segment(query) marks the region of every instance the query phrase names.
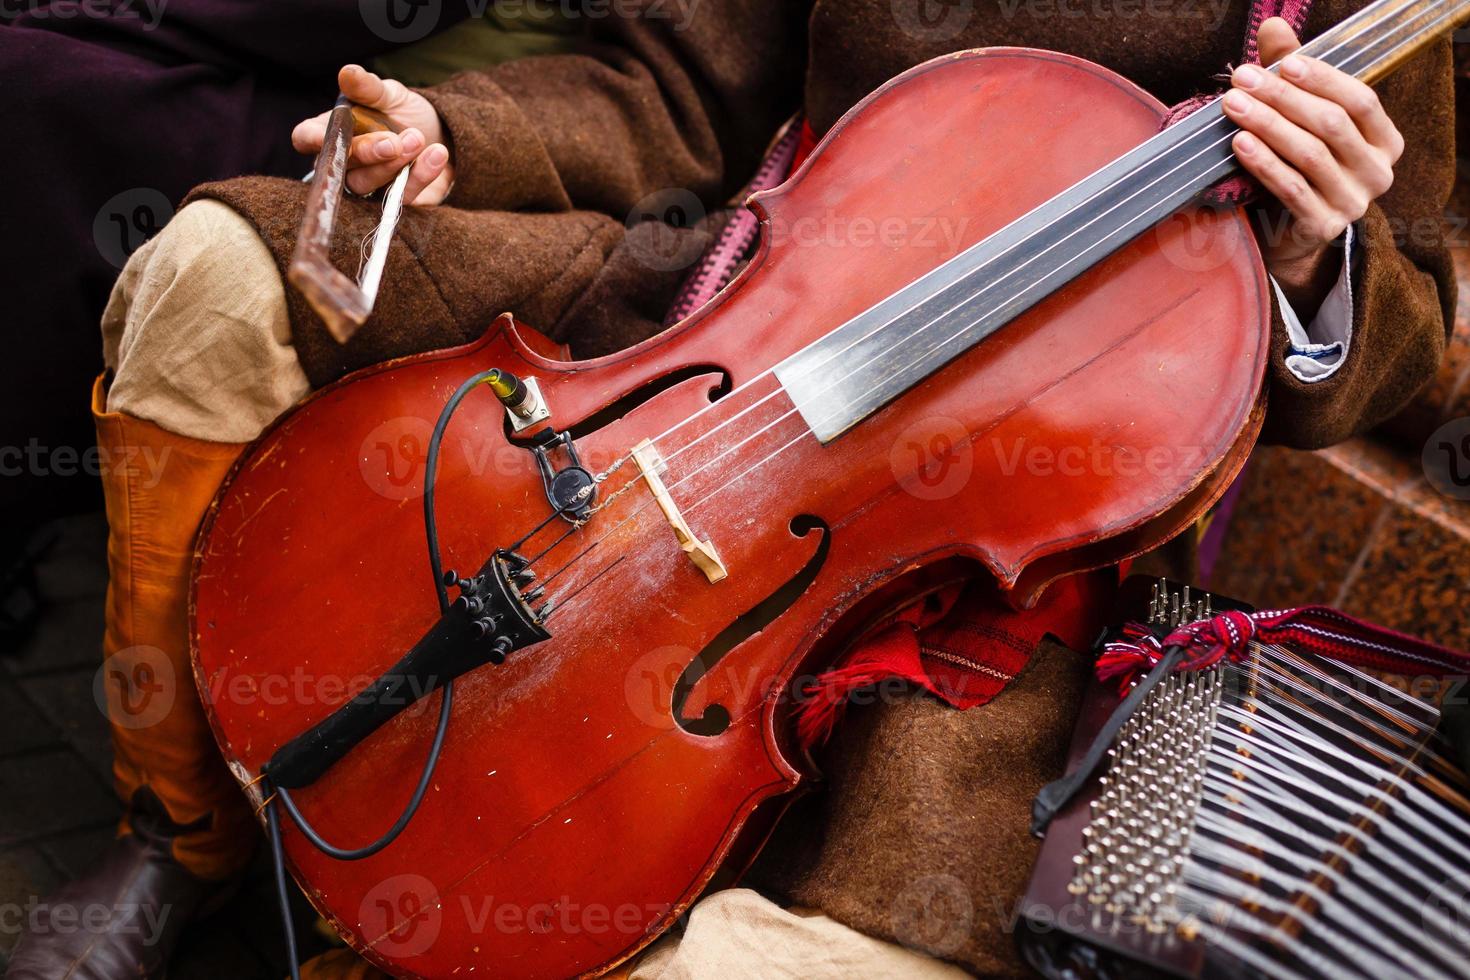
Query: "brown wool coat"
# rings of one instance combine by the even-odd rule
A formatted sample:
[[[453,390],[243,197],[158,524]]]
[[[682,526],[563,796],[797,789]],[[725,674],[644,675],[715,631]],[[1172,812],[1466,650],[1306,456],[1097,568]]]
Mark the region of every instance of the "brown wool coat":
[[[683,31],[671,19],[590,19],[583,53],[513,62],[427,90],[452,134],[458,180],[447,206],[407,215],[390,257],[377,312],[353,342],[340,349],[294,291],[289,291],[294,336],[310,379],[318,385],[387,357],[469,341],[506,309],[587,357],[617,349],[654,333],[681,275],[652,271],[639,261],[623,223],[656,190],[688,188],[713,212],[747,179],[768,137],[792,110],[804,108],[818,133],[883,80],[928,58],[967,47],[1023,45],[1068,51],[1115,69],[1170,104],[1216,84],[1211,78],[1238,58],[1247,18],[1247,0],[1077,4],[1042,0],[978,0],[970,5],[926,6],[959,20],[923,21],[920,0],[703,0]],[[1046,645],[1018,681],[988,706],[961,714],[922,697],[853,711],[827,756],[828,791],[805,799],[786,819],[752,876],[756,884],[875,935],[915,945],[989,976],[1022,972],[1010,939],[1010,916],[1036,847],[1025,831],[1030,798],[1058,770],[1086,664],[1065,649]],[[1295,446],[1322,446],[1375,425],[1396,410],[1429,377],[1443,350],[1454,292],[1450,261],[1435,229],[1454,175],[1450,46],[1442,41],[1380,86],[1380,95],[1408,141],[1393,187],[1359,225],[1352,348],[1347,362],[1330,380],[1307,387],[1274,359],[1266,437]],[[300,216],[304,188],[283,179],[241,178],[194,191],[229,202],[255,223],[284,266]],[[349,202],[335,257],[344,270],[356,265],[350,250],[377,218],[369,204]],[[1363,0],[1318,0],[1304,34],[1311,36],[1361,6]],[[1277,354],[1286,343],[1277,317]]]

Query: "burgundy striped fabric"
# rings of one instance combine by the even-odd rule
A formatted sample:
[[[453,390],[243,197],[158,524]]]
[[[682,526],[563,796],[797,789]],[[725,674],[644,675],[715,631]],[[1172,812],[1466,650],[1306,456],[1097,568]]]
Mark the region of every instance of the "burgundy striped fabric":
[[[1099,680],[1118,679],[1125,690],[1152,669],[1171,647],[1181,646],[1185,652],[1176,670],[1202,670],[1226,660],[1238,662],[1248,654],[1250,642],[1288,645],[1295,650],[1319,655],[1347,664],[1396,674],[1442,676],[1470,672],[1470,656],[1388,628],[1363,621],[1326,606],[1314,605],[1294,608],[1253,612],[1229,611],[1182,626],[1162,638],[1140,624],[1129,624],[1121,639],[1106,644],[1095,665]]]
[[[1241,63],[1259,64],[1258,31],[1266,19],[1275,16],[1284,18],[1299,36],[1312,4],[1312,0],[1255,0],[1250,11],[1247,33],[1243,47]],[[1235,207],[1252,201],[1259,194],[1259,186],[1253,178],[1245,175],[1236,175],[1228,178],[1215,185],[1204,196],[1205,203],[1215,207]],[[1218,97],[1221,93],[1217,91],[1198,94],[1175,105],[1169,109],[1161,125],[1161,129],[1175,124]]]
[[[682,320],[709,302],[733,277],[737,268],[748,255],[758,233],[758,222],[754,214],[743,202],[752,194],[775,186],[784,181],[794,167],[797,148],[803,134],[804,127],[798,117],[788,122],[752,179],[738,195],[741,202],[685,281],[664,319],[664,326],[668,327]]]

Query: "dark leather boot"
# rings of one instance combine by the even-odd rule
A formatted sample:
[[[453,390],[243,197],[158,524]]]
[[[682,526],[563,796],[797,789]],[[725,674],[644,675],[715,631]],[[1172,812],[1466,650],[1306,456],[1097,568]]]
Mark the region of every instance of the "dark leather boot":
[[[209,882],[192,875],[171,856],[172,837],[192,829],[173,824],[153,811],[157,804],[145,790],[135,801],[129,821],[134,832],[115,841],[90,872],[26,911],[23,935],[11,957],[5,980],[119,980],[162,977],[186,925],[218,907],[232,895],[238,882]]]

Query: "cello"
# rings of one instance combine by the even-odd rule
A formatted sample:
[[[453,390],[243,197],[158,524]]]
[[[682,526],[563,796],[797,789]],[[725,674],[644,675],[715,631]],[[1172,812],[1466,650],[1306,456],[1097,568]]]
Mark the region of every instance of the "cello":
[[[1049,581],[1141,553],[1186,528],[1234,479],[1262,424],[1270,319],[1269,286],[1245,215],[1189,207],[1200,192],[1233,171],[1232,128],[1216,104],[1159,133],[1162,105],[1125,79],[1078,58],[1032,49],[989,49],[948,55],[906,71],[851,109],[786,183],[751,200],[763,227],[757,257],[713,302],[662,334],[614,356],[567,362],[528,327],[505,315],[475,344],[375,365],[317,392],[261,436],[228,477],[199,532],[190,605],[196,680],[224,755],[313,904],[369,960],[398,976],[445,977],[473,963],[514,978],[596,975],[631,957],[669,927],[699,895],[740,870],[792,793],[813,774],[788,731],[794,680],[831,662],[844,644],[919,590],[981,572],[1019,607],[1035,601]],[[1304,47],[1303,52],[1372,80],[1470,13],[1470,0],[1380,0]],[[955,232],[809,245],[798,230],[836,215],[902,228],[945,227]],[[402,446],[425,463],[405,478],[391,463]],[[1044,458],[1103,460],[1071,471],[1032,463]]]

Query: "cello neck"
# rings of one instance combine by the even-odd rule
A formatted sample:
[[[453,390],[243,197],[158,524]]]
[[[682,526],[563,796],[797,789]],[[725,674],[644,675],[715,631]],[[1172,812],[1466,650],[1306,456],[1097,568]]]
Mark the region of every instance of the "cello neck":
[[[1376,83],[1394,71],[1406,60],[1470,17],[1470,0],[1378,0],[1301,47],[1301,53],[1321,60],[1370,84]]]

